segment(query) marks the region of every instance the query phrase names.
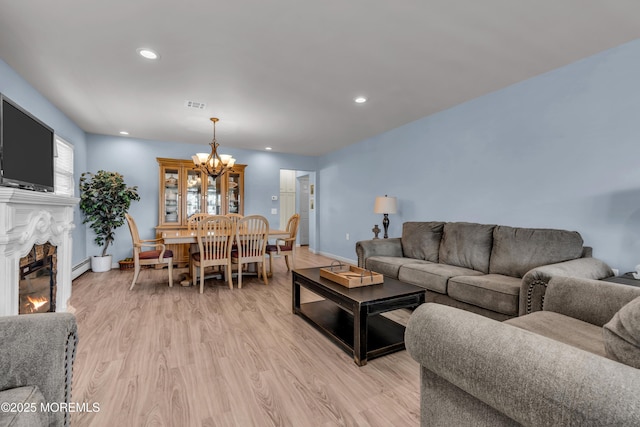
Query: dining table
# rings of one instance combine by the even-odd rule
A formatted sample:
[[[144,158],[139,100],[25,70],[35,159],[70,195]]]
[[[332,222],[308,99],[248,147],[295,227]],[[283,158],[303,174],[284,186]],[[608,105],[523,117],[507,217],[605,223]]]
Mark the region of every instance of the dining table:
[[[179,230],[162,231],[161,236],[165,244],[192,244],[197,243],[197,230],[181,229]],[[285,230],[275,229],[269,228],[268,233],[268,237],[273,239],[289,237],[290,233]],[[190,271],[186,272],[179,282],[183,286],[190,286],[193,282]]]

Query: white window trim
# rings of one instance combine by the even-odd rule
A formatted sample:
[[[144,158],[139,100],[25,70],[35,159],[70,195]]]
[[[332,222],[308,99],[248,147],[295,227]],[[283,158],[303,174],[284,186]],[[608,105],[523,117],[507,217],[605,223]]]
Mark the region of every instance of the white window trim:
[[[54,189],[55,194],[64,195],[73,197],[75,192],[74,169],[74,149],[73,145],[56,135],[55,140],[54,177]]]

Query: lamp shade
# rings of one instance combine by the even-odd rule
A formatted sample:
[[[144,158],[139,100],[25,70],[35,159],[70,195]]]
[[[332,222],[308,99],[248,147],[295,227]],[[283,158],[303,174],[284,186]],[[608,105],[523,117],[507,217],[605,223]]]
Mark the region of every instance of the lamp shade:
[[[397,197],[390,197],[386,196],[382,196],[376,197],[375,202],[374,209],[374,213],[381,214],[393,214],[397,213]]]

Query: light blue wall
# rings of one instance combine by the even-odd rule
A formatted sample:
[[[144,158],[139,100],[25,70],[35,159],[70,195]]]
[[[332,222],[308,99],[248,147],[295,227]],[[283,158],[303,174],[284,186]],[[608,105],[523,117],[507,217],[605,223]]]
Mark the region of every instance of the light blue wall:
[[[135,219],[143,239],[155,237],[154,227],[158,224],[158,199],[159,185],[157,157],[189,159],[194,153],[209,150],[206,139],[202,144],[188,144],[165,141],[153,141],[130,138],[87,134],[88,158],[87,167],[78,173],[86,171],[96,172],[100,169],[122,173],[127,184],[137,186],[142,201],[133,203],[130,212]],[[245,213],[264,215],[275,229],[279,227],[279,214],[271,215],[271,208],[279,208],[279,202],[270,200],[272,195],[279,195],[280,185],[279,175],[281,169],[315,170],[317,166],[317,157],[312,157],[247,150],[234,149],[224,145],[224,141],[219,141],[224,152],[233,155],[239,164],[247,164],[245,171]],[[126,225],[117,230],[114,247],[109,251],[114,257],[114,261],[131,256],[131,238]],[[93,241],[95,235],[89,230],[87,234],[88,255],[97,254],[99,250]]]
[[[85,132],[81,129],[11,68],[7,63],[0,59],[0,92],[5,95],[55,130],[56,134],[74,146],[74,170],[84,170],[86,166],[86,145]],[[86,247],[85,243],[86,237],[85,227],[81,223],[80,210],[76,207],[74,214],[74,220],[76,227],[72,234],[73,245],[72,250],[72,264],[76,265],[86,257]],[[79,181],[76,175],[76,183]]]
[[[640,258],[640,39],[422,119],[319,158],[320,248],[321,252],[355,260],[355,241],[372,238],[372,225],[381,224],[382,216],[373,213],[374,196],[387,194],[398,197],[401,212],[391,216],[390,236],[400,236],[403,221],[420,220],[464,221],[534,227],[563,228],[580,231],[587,245],[594,246],[594,254],[622,272],[633,270]],[[344,238],[350,232],[350,242]]]

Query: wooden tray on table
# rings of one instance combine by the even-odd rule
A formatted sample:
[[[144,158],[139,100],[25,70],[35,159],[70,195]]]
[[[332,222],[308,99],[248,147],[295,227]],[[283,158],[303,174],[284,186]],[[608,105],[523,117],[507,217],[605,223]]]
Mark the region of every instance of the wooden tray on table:
[[[375,272],[350,265],[345,265],[341,264],[337,265],[332,265],[329,267],[320,268],[320,276],[346,287],[351,288],[366,286],[383,283],[384,279],[383,275]]]

